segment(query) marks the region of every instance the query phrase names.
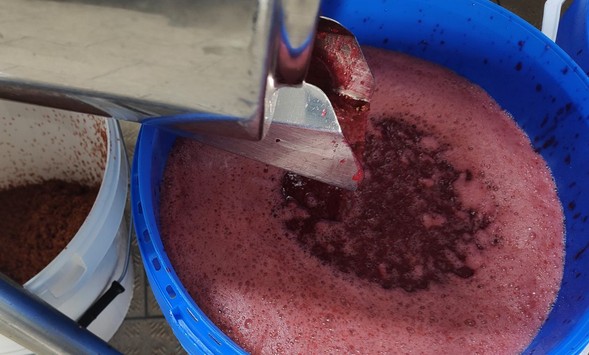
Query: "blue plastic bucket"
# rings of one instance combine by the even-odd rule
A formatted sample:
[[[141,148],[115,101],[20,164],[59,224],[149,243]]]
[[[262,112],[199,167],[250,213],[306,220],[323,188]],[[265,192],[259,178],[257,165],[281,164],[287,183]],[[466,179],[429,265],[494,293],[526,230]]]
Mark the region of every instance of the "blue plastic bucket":
[[[575,0],[563,15],[560,21],[556,43],[568,53],[579,65],[586,73],[589,72],[589,0]]]
[[[361,43],[400,51],[435,62],[450,68],[483,87],[506,109],[511,112],[549,164],[554,174],[566,216],[566,256],[564,278],[556,303],[548,319],[525,353],[579,353],[589,341],[589,203],[589,80],[565,52],[530,25],[509,12],[485,0],[456,0],[450,1],[428,0],[385,0],[380,2],[328,1],[323,10],[325,14],[338,20],[354,32]],[[136,149],[132,178],[132,199],[138,239],[148,277],[159,305],[181,344],[191,353],[229,353],[242,351],[207,318],[190,297],[176,275],[163,247],[158,230],[159,210],[159,187],[168,154],[176,137],[169,133],[146,126],[141,129]]]

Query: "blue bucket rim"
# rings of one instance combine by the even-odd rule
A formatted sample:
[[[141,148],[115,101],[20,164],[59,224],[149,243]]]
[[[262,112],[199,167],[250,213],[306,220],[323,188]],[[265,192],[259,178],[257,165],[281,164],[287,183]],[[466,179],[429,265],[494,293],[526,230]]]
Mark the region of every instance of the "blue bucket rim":
[[[136,235],[147,277],[156,299],[167,321],[181,344],[189,353],[196,352],[225,354],[229,351],[238,354],[247,354],[215,325],[204,313],[192,298],[181,282],[164,249],[156,220],[151,216],[147,219],[142,217],[144,212],[142,206],[146,202],[153,202],[148,184],[139,184],[138,171],[151,171],[152,159],[141,159],[141,154],[136,154],[133,160],[133,168],[131,192],[132,212],[135,223]],[[138,135],[136,152],[145,151],[145,146],[161,135],[175,139],[172,134],[151,126],[142,126]],[[148,165],[144,168],[150,170],[141,170],[144,164]],[[196,320],[196,324],[191,322]],[[155,235],[152,231],[156,231]]]

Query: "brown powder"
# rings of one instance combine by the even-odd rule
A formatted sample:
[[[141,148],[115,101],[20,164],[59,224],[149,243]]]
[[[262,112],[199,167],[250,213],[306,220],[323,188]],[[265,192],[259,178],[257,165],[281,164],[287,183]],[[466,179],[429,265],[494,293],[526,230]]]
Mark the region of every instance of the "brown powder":
[[[67,182],[59,180],[49,180],[41,183],[20,186],[0,190],[0,271],[17,282],[23,284],[38,273],[54,259],[67,245],[74,236],[86,218],[96,198],[99,186],[85,186],[75,182]]]

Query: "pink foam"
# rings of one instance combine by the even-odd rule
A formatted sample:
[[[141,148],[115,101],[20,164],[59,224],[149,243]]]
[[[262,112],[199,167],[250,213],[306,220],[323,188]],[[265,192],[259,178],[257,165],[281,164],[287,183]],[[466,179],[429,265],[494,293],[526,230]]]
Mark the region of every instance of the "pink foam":
[[[418,142],[421,147],[430,150],[446,147],[440,154],[461,174],[452,184],[464,209],[472,209],[489,217],[489,225],[472,233],[485,248],[480,249],[474,244],[460,244],[469,254],[463,264],[475,271],[473,276],[441,273],[441,281],[429,282],[426,288],[407,292],[401,287],[384,288],[379,284],[350,273],[345,273],[309,253],[285,225],[286,220],[309,217],[310,212],[293,201],[286,203],[282,193],[283,171],[186,140],[179,141],[171,154],[162,187],[161,231],[166,251],[188,292],[216,324],[245,349],[254,353],[449,353],[515,353],[525,348],[544,321],[558,289],[563,267],[563,217],[553,181],[543,160],[532,150],[526,137],[492,99],[478,87],[442,68],[403,55],[366,48],[366,55],[377,82],[377,90],[371,104],[370,116],[377,123],[392,117],[413,124],[427,134]],[[347,241],[347,224],[322,221],[316,224],[316,239],[322,243],[337,235]],[[420,217],[426,227],[435,229],[448,223],[445,216],[426,212]],[[360,215],[353,201],[361,201],[363,192],[345,196],[349,208],[342,214],[348,217]],[[424,190],[436,185],[438,175],[422,180]],[[374,123],[369,132],[380,135]],[[423,270],[414,267],[413,273],[418,277]],[[371,175],[367,174],[364,183],[370,183]],[[353,245],[343,249],[352,254]]]

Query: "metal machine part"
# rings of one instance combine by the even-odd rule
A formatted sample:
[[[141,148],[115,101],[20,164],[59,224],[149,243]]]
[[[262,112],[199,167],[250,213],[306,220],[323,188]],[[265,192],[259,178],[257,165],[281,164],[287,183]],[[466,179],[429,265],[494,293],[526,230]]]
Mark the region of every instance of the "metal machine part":
[[[223,137],[233,138],[230,151],[342,187],[354,189],[358,183],[352,179],[359,165],[344,137],[335,114],[324,115],[323,120],[291,115],[311,112],[277,107],[294,103],[333,111],[327,97],[318,93],[313,95],[313,102],[276,98],[286,96],[309,97],[308,93],[317,91],[304,82],[313,51],[320,0],[287,1],[283,0],[201,0],[133,0],[129,1],[105,0],[7,0],[0,3],[0,48],[0,98],[87,113],[110,116],[122,120],[154,125],[209,144]],[[275,145],[252,145],[247,140],[258,141],[264,138],[272,123],[282,125],[280,137],[271,137],[288,143],[276,151],[262,151]],[[48,8],[71,15],[59,19],[44,15]],[[22,26],[18,20],[23,17],[35,19],[36,26]],[[337,28],[342,26],[332,21],[322,20]],[[279,93],[286,86],[289,93]]]
[[[8,337],[37,354],[121,354],[105,342],[58,311],[42,300],[0,273],[0,327],[2,334]]]
[[[275,122],[270,125],[269,131],[261,141],[247,141],[231,138],[212,136],[195,137],[196,139],[224,150],[265,162],[270,162],[274,165],[329,184],[355,191],[358,185],[361,168],[354,157],[350,147],[344,138],[335,113],[326,95],[316,86],[305,83],[301,88],[284,87],[274,92],[270,100],[269,108],[273,116],[281,118],[280,122]]]
[[[10,99],[81,112],[106,115],[121,119],[140,122],[147,118],[159,117],[163,126],[167,116],[190,115],[190,120],[184,121],[182,129],[187,131],[257,140],[262,139],[266,88],[269,76],[278,85],[298,85],[302,83],[310,57],[320,0],[289,1],[273,0],[206,0],[198,1],[176,0],[26,0],[7,0],[0,4],[1,39],[2,55],[0,59],[0,98]],[[53,19],[44,15],[49,7],[72,15]],[[21,17],[35,18],[38,26],[25,27],[18,23]]]

